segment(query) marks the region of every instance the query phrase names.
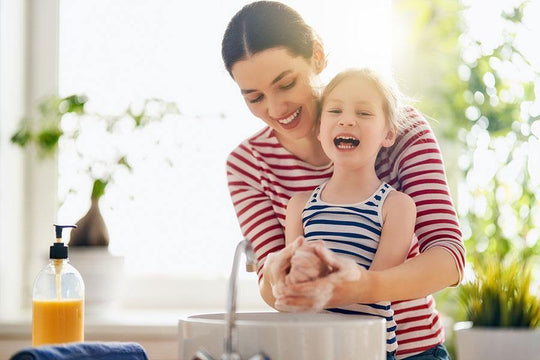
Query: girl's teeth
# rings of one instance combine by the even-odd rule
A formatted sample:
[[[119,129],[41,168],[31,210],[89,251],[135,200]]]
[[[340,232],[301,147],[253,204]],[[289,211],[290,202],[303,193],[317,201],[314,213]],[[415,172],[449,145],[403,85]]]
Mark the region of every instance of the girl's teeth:
[[[360,142],[357,138],[350,136],[339,136],[334,139],[334,143],[338,148],[343,149],[352,149],[358,146]]]
[[[294,112],[294,113],[288,117],[284,119],[278,120],[279,123],[282,124],[286,125],[292,122],[298,115],[300,113],[301,107]]]

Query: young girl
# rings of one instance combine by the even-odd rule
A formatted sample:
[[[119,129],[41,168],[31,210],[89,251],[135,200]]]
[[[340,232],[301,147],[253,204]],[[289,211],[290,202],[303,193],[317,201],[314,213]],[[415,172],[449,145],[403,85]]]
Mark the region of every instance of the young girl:
[[[317,307],[325,308],[362,303],[374,303],[382,300],[391,301],[397,328],[396,332],[398,343],[397,358],[447,359],[443,344],[444,338],[443,327],[430,294],[460,281],[465,255],[459,227],[447,184],[443,163],[436,139],[429,125],[414,108],[407,108],[405,116],[415,130],[398,132],[394,145],[382,149],[376,161],[376,171],[380,179],[408,195],[415,201],[417,212],[415,231],[419,246],[413,246],[405,263],[386,270],[366,270],[360,266],[343,261],[332,252],[321,252],[333,271],[329,276],[298,284],[288,284],[285,280],[292,256],[298,244],[285,247],[284,227],[287,202],[296,192],[313,190],[332,175],[334,167],[317,138],[317,94],[313,86],[319,73],[325,69],[324,48],[313,31],[296,11],[279,2],[259,1],[244,6],[230,21],[223,37],[222,54],[226,69],[231,75],[252,114],[268,125],[238,145],[227,158],[227,174],[230,193],[243,234],[253,245],[258,260],[261,295],[270,306],[281,305],[298,312],[312,309],[318,298],[314,290],[330,289],[331,299]]]
[[[324,245],[342,257],[350,259],[366,269],[380,270],[396,266],[404,262],[413,240],[416,210],[414,201],[406,194],[396,191],[388,184],[380,180],[375,170],[375,164],[379,149],[393,146],[398,130],[407,127],[400,113],[401,106],[399,93],[396,88],[368,69],[345,71],[336,76],[326,87],[321,100],[320,126],[319,139],[323,149],[334,165],[334,171],[330,179],[311,192],[296,193],[289,201],[286,216],[285,236],[287,245],[302,235],[309,241],[320,239]],[[325,267],[307,244],[297,250],[291,259],[291,269],[286,279],[291,283],[311,281],[316,277],[327,276],[332,270]],[[398,346],[395,334],[396,325],[390,301],[373,304],[357,304],[326,310],[348,314],[370,314],[385,318],[387,327],[387,349],[388,359],[392,359]]]

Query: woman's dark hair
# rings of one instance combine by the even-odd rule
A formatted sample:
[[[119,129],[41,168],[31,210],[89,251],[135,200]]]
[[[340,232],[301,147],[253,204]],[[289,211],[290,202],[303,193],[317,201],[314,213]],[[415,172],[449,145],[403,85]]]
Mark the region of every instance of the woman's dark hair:
[[[285,47],[293,56],[301,56],[307,59],[311,58],[313,54],[313,44],[316,37],[310,26],[306,24],[300,15],[293,9],[282,3],[270,1],[257,1],[243,7],[230,21],[223,37],[222,44],[222,57],[227,70],[232,77],[231,69],[235,63],[261,51],[277,47]]]

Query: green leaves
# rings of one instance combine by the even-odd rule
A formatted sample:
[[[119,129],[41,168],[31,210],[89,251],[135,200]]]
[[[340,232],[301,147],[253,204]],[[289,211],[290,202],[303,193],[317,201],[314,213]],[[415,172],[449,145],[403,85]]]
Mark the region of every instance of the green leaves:
[[[58,127],[53,127],[49,128],[44,128],[39,131],[36,136],[36,142],[40,147],[42,149],[48,152],[50,152],[56,148],[58,141],[63,134],[62,130]]]
[[[521,256],[525,258],[540,256],[540,234],[534,229],[539,227],[540,208],[537,202],[540,180],[530,164],[538,161],[538,155],[532,150],[539,137],[530,131],[531,126],[538,126],[540,116],[536,110],[540,104],[537,97],[540,75],[520,50],[520,35],[527,30],[522,22],[527,10],[528,1],[524,1],[501,14],[501,26],[494,28],[493,39],[476,38],[466,22],[468,9],[459,1],[451,3],[445,0],[427,2],[408,0],[399,4],[409,7],[416,19],[414,33],[417,38],[414,42],[429,50],[413,49],[420,59],[419,68],[429,68],[433,62],[441,63],[440,67],[429,74],[439,75],[440,81],[419,104],[423,111],[439,120],[434,126],[438,134],[455,144],[457,138],[460,149],[459,165],[462,172],[458,192],[460,196],[458,200],[462,227],[469,260],[474,260],[475,255],[504,257],[509,256]],[[444,61],[440,62],[440,53],[445,55]],[[432,21],[442,16],[445,21]],[[481,5],[469,4],[477,9]],[[454,48],[447,46],[454,43]]]
[[[10,141],[13,143],[22,147],[25,147],[31,140],[31,133],[26,125],[26,121],[23,121],[19,127],[13,135],[11,136]]]
[[[85,113],[84,106],[88,99],[83,95],[73,95],[63,98],[53,95],[42,100],[38,105],[38,115],[34,118],[26,118],[22,119],[17,129],[11,138],[11,142],[23,148],[31,144],[35,145],[40,156],[50,156],[54,154],[57,149],[60,137],[64,134],[61,128],[61,121],[63,116],[71,113],[80,115]]]
[[[110,153],[116,154],[108,159],[100,159],[90,155],[88,147],[81,151],[77,146],[77,139],[82,136],[85,131],[98,129],[105,136],[119,134],[126,136],[133,135],[135,130],[140,130],[154,122],[160,121],[167,115],[180,113],[176,104],[155,98],[146,99],[140,108],[136,110],[130,105],[118,115],[105,115],[87,112],[85,106],[89,99],[83,95],[74,94],[64,97],[54,95],[46,98],[38,104],[38,114],[33,118],[22,119],[18,128],[11,137],[11,142],[23,148],[34,146],[40,156],[53,156],[57,151],[60,140],[70,142],[71,148],[75,150],[79,157],[80,163],[85,165],[86,174],[93,180],[92,198],[97,199],[104,195],[107,185],[114,180],[114,174],[120,169],[124,169],[130,172],[133,170],[125,150],[118,148]],[[116,144],[109,142],[110,148],[115,148]],[[64,133],[63,127],[68,130]]]
[[[540,299],[531,292],[531,271],[527,264],[517,260],[506,262],[501,262],[496,258],[492,257],[485,261],[479,261],[476,266],[476,280],[464,284],[458,289],[460,302],[464,308],[468,320],[473,322],[474,326],[497,327],[524,327],[528,328],[540,326]]]
[[[58,108],[62,114],[71,113],[82,115],[85,111],[84,106],[88,99],[85,95],[71,95],[62,99],[61,100]]]

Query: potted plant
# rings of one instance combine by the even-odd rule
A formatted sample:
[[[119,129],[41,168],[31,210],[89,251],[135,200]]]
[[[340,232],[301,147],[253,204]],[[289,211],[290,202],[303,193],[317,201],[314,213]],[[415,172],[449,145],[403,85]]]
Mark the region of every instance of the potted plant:
[[[483,261],[477,261],[475,268],[476,278],[472,281],[462,284],[458,290],[458,295],[460,302],[464,309],[468,321],[456,323],[454,328],[456,339],[458,360],[476,360],[480,359],[501,360],[521,360],[537,358],[540,352],[540,298],[532,292],[532,275],[531,268],[528,263],[517,258],[510,258],[502,260],[494,257]]]
[[[132,171],[128,153],[116,146],[114,135],[128,137],[145,129],[149,124],[162,120],[166,115],[179,113],[175,104],[158,99],[147,99],[137,111],[131,105],[118,115],[106,115],[89,112],[86,108],[88,100],[87,96],[77,94],[64,97],[49,96],[39,103],[36,119],[23,119],[18,128],[11,138],[11,142],[23,148],[31,146],[36,148],[38,156],[42,158],[57,155],[60,142],[77,156],[77,171],[85,174],[93,183],[90,197],[91,203],[89,211],[76,222],[77,228],[72,230],[69,242],[70,250],[70,258],[82,275],[86,286],[86,309],[89,313],[102,314],[114,304],[118,297],[123,277],[123,256],[113,256],[108,250],[109,238],[107,227],[99,208],[99,201],[105,194],[108,185],[114,181],[115,175],[120,171]],[[108,138],[99,147],[110,147],[109,151],[104,151],[102,155],[97,155],[95,147],[78,147],[78,141],[85,136],[89,128],[101,138]],[[76,192],[82,190],[75,188],[70,191]]]

